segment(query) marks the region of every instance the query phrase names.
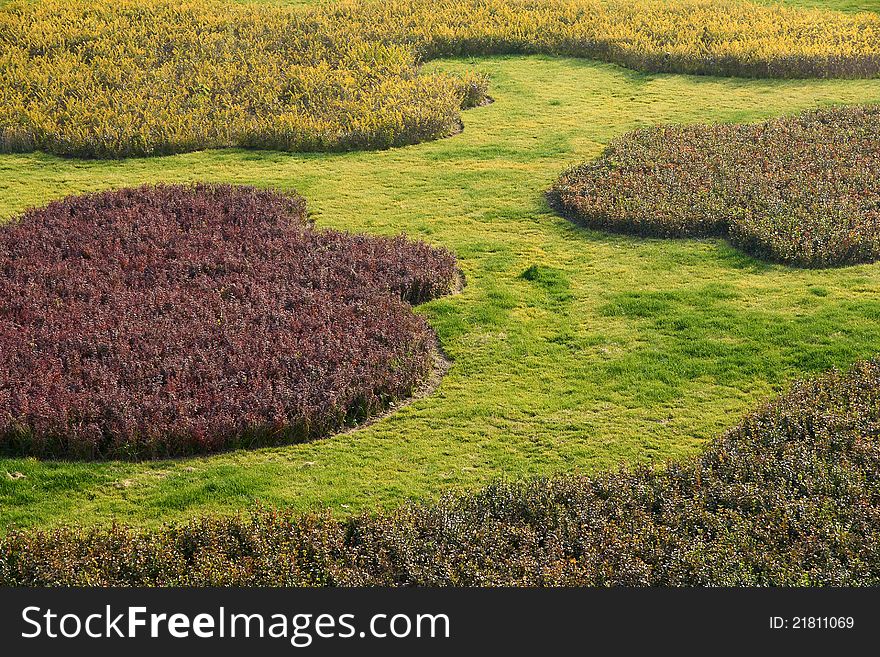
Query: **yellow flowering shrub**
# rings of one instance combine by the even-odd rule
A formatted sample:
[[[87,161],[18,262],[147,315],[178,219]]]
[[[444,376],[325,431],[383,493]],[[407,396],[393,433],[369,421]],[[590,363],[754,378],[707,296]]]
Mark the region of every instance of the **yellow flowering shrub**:
[[[464,78],[420,72],[419,62],[436,56],[501,53],[549,53],[595,58],[642,70],[771,77],[868,77],[880,74],[880,16],[777,8],[732,1],[680,0],[362,0],[299,8],[222,3],[211,0],[49,0],[42,2],[14,2],[0,9],[0,152],[41,150],[73,156],[118,157],[163,154],[215,147],[238,146],[299,151],[390,147],[443,137],[459,128],[461,108],[482,102],[487,80],[475,75]]]
[[[384,2],[348,0],[313,10],[315,14],[330,15],[337,24],[356,24],[358,32],[381,40],[412,45],[423,59],[451,55],[538,53],[594,58],[645,71],[760,77],[873,77],[880,73],[880,16],[760,5],[740,0],[436,0],[392,0]]]

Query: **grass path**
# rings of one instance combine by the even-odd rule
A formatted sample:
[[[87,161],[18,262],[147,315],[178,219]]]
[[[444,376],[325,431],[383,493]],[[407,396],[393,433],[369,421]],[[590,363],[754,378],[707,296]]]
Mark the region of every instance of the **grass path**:
[[[880,12],[880,0],[770,0],[758,0],[763,4],[782,4],[795,7],[826,9],[848,12],[857,12],[861,11]]]
[[[564,59],[511,57],[434,63],[444,68],[476,67],[491,73],[494,104],[465,113],[465,132],[442,141],[385,152],[315,155],[227,150],[118,162],[66,160],[43,154],[0,156],[0,217],[69,193],[156,181],[209,180],[296,189],[307,197],[318,224],[379,234],[406,233],[455,250],[470,283],[460,295],[421,306],[454,363],[437,392],[366,428],[306,445],[156,463],[44,463],[23,459],[0,459],[0,527],[117,520],[150,525],[207,511],[232,512],[258,501],[304,508],[327,505],[339,513],[437,495],[452,487],[476,487],[500,476],[514,478],[562,471],[593,471],[626,463],[663,460],[695,453],[701,444],[798,375],[847,364],[880,351],[880,265],[808,272],[760,263],[715,240],[645,240],[578,229],[549,212],[541,194],[563,167],[598,154],[610,138],[641,125],[668,121],[755,120],[832,102],[880,102],[880,81],[757,81],[636,74],[611,65]]]

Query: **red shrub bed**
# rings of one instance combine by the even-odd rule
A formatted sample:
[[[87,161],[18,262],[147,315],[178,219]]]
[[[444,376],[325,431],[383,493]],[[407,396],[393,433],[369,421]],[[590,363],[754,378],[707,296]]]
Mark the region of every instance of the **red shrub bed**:
[[[366,514],[340,521],[326,514],[301,516],[288,511],[258,510],[247,516],[223,517],[213,515],[155,529],[66,527],[45,531],[12,531],[0,538],[0,586],[502,586],[806,586],[879,586],[880,574],[880,362],[873,361],[796,384],[788,393],[745,418],[740,424],[709,444],[702,456],[658,468],[495,485],[476,493],[450,495],[437,502],[409,504],[392,511]]]
[[[797,266],[820,267],[872,262],[880,257],[880,107],[853,107],[819,110],[757,124],[735,125],[664,126],[632,132],[614,141],[598,159],[565,172],[550,191],[551,201],[566,215],[591,227],[661,237],[724,235],[743,250],[758,257]]]
[[[425,321],[410,310],[413,305],[449,292],[457,275],[454,256],[421,243],[316,230],[309,224],[301,197],[243,187],[201,185],[144,187],[69,198],[29,212],[0,232],[0,448],[10,453],[69,458],[141,458],[215,451],[228,448],[294,442],[324,436],[384,409],[391,401],[410,395],[433,368],[434,337]]]

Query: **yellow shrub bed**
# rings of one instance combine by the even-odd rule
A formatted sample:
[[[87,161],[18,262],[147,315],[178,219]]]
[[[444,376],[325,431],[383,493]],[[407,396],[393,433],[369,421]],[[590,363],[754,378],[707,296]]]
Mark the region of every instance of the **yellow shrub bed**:
[[[392,147],[442,137],[458,129],[461,108],[483,101],[487,82],[478,75],[462,78],[419,72],[419,61],[443,55],[506,53],[566,54],[616,62],[639,70],[769,77],[868,77],[880,74],[880,16],[764,7],[748,3],[693,0],[440,0],[435,2],[358,0],[301,9],[220,3],[209,0],[50,0],[43,2],[14,2],[0,9],[0,152],[42,150],[74,156],[119,157],[173,153],[212,147],[240,146],[297,151]]]

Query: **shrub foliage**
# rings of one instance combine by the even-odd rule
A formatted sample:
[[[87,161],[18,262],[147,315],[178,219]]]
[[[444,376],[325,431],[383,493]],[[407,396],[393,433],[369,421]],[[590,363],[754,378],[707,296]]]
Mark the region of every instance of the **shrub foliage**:
[[[815,267],[872,262],[880,257],[880,107],[856,107],[816,110],[759,124],[729,125],[664,126],[635,131],[614,140],[598,159],[566,171],[550,191],[551,201],[568,216],[591,227],[644,235],[669,237],[724,235],[735,245],[756,256],[793,265]]]
[[[847,373],[833,372],[799,384],[709,445],[701,457],[659,469],[644,468],[587,478],[570,477],[513,484],[498,484],[476,494],[446,497],[438,503],[413,504],[391,512],[337,521],[326,515],[295,516],[284,511],[258,510],[246,517],[205,517],[186,524],[145,531],[123,527],[12,532],[0,539],[0,585],[33,586],[56,585],[221,586],[394,585],[880,585],[880,361],[860,363]]]
[[[307,220],[301,197],[243,187],[201,185],[144,187],[69,198],[29,212],[0,232],[0,448],[16,453],[68,458],[149,457],[214,451],[231,447],[282,443],[320,437],[381,411],[392,401],[410,395],[432,370],[436,347],[432,331],[410,306],[449,292],[458,275],[452,254],[421,243],[314,229]]]
[[[0,152],[44,151],[83,157],[119,157],[164,154],[216,147],[239,146],[294,151],[384,148],[439,138],[459,129],[460,109],[485,100],[486,78],[474,74],[460,78],[418,72],[422,60],[445,55],[540,53],[595,58],[642,70],[763,77],[872,77],[880,73],[880,16],[761,6],[733,0],[385,0],[360,0],[297,9],[224,3],[207,0],[49,0],[14,2],[0,9]]]

